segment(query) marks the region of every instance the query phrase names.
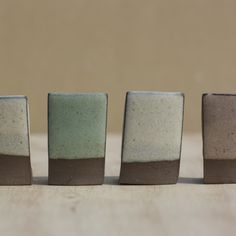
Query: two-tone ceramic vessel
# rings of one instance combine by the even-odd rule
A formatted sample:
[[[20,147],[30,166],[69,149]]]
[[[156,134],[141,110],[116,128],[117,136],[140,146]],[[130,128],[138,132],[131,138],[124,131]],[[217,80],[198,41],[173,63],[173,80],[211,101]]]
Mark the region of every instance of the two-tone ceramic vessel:
[[[101,93],[50,93],[48,96],[48,143],[49,165],[49,184],[60,185],[81,185],[102,184],[104,180],[105,150],[106,146],[107,103],[107,94]]]
[[[0,99],[0,185],[30,185],[32,181],[32,174],[30,158],[30,152],[29,129],[29,121],[28,102],[27,97],[23,96],[1,96]]]
[[[119,184],[173,184],[177,182],[179,173],[183,124],[184,102],[184,94],[180,93],[152,92],[128,92],[126,98],[123,133],[122,152],[122,159]]]
[[[203,144],[204,170],[204,183],[236,183],[236,94],[214,94],[203,94],[202,101],[202,118]]]

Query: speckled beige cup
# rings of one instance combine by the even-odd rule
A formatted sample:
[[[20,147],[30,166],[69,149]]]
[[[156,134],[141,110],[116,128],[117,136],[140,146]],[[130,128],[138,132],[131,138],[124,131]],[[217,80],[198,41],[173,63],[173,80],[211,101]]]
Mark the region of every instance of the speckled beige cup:
[[[28,102],[27,97],[23,96],[5,96],[0,98],[0,185],[27,185],[31,184],[32,178],[30,159],[29,129]]]
[[[122,160],[120,176],[120,184],[172,184],[177,182],[179,171],[179,166],[181,150],[182,133],[183,123],[184,100],[184,96],[182,93],[152,92],[128,92],[126,98],[123,135],[122,154]]]

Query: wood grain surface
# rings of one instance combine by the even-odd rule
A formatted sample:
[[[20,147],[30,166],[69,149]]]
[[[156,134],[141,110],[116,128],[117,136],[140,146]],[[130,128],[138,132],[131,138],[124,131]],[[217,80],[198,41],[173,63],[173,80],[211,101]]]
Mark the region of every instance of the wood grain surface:
[[[182,235],[190,236],[209,235],[236,235],[236,184],[220,185],[203,185],[202,180],[203,167],[202,162],[202,148],[200,135],[185,135],[183,141],[183,153],[181,161],[180,177],[177,185],[147,186],[121,186],[117,185],[120,166],[120,157],[121,135],[109,135],[107,144],[106,171],[105,184],[101,186],[47,186],[47,139],[46,135],[33,135],[31,139],[32,161],[34,178],[32,186],[0,186],[0,234],[4,236],[12,235],[23,236],[46,236],[53,235],[57,236],[72,235],[112,235]]]

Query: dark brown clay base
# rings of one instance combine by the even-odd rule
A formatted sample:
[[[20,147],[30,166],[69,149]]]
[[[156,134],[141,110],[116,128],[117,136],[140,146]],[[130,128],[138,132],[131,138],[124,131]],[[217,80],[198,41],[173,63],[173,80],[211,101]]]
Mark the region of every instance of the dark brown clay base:
[[[14,156],[0,155],[0,185],[31,185],[32,183],[32,171],[30,161],[30,157],[28,156]]]
[[[122,184],[145,185],[151,185],[172,184],[176,184],[178,179],[179,173],[179,165],[180,161],[179,160],[175,160],[173,161],[165,161],[147,162],[143,162],[127,163],[123,162],[121,165],[121,169],[119,183]]]
[[[48,183],[51,185],[99,185],[103,184],[104,177],[105,158],[76,159],[71,160],[61,159],[49,159],[49,178]]]
[[[204,159],[204,183],[211,184],[219,184],[232,183],[236,183],[236,160],[220,160]]]

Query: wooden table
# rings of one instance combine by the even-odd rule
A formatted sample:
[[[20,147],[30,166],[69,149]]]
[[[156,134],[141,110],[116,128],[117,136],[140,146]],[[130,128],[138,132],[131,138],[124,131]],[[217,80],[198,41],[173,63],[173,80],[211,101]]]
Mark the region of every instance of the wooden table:
[[[182,236],[217,235],[236,235],[236,184],[222,185],[202,185],[202,158],[201,135],[185,136],[183,140],[183,148],[179,183],[175,185],[157,186],[121,186],[117,185],[120,165],[120,157],[121,135],[109,135],[107,143],[106,170],[105,182],[103,186],[83,186],[79,187],[47,186],[47,139],[45,135],[33,135],[31,139],[32,155],[32,163],[34,175],[33,186],[0,187],[0,231],[2,236],[14,235],[21,236],[45,236],[50,235],[61,236],[74,235],[78,236],[85,235],[112,235],[178,235]]]

